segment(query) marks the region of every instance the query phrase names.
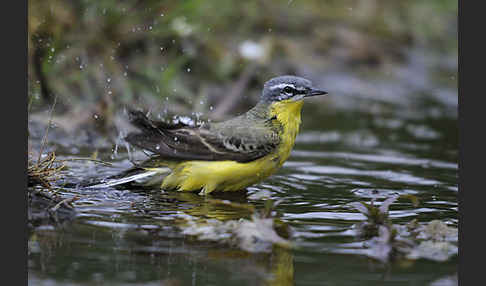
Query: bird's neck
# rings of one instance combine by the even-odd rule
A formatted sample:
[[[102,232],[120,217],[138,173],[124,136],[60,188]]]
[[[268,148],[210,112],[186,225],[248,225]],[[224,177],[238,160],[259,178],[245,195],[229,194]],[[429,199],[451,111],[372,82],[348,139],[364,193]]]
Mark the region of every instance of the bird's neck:
[[[276,117],[277,121],[281,124],[283,133],[288,136],[292,137],[292,145],[299,130],[301,119],[301,111],[303,104],[302,100],[299,101],[285,100],[277,102],[271,104],[269,110],[269,115],[272,119]]]
[[[263,119],[276,119],[284,128],[288,127],[292,129],[297,128],[297,132],[301,121],[301,111],[303,104],[303,100],[296,101],[290,100],[285,100],[271,103],[265,102],[260,102],[253,108],[248,112],[249,116],[256,118]]]

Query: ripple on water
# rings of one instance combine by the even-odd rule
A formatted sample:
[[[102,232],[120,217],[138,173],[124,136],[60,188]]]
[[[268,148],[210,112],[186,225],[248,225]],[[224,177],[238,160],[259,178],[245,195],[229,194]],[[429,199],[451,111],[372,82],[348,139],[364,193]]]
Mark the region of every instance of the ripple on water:
[[[454,163],[445,162],[437,160],[413,158],[409,158],[395,152],[388,151],[389,154],[362,154],[356,153],[334,152],[306,151],[300,150],[294,150],[292,153],[293,156],[309,158],[319,158],[330,159],[335,158],[348,160],[390,164],[395,165],[409,165],[427,167],[431,167],[455,170],[458,170],[458,165]],[[386,153],[383,149],[381,152]]]
[[[405,183],[415,185],[429,185],[429,186],[441,184],[439,181],[430,179],[422,178],[405,173],[400,173],[390,170],[386,171],[372,170],[362,170],[347,168],[336,166],[305,166],[300,168],[298,169],[304,172],[321,174],[330,175],[340,175],[363,176],[372,177],[394,182]]]
[[[135,229],[139,227],[138,225],[134,224],[125,223],[115,222],[102,221],[96,220],[97,221],[91,220],[87,220],[83,223],[90,225],[108,228],[113,229]]]
[[[324,220],[332,220],[355,221],[363,221],[367,219],[363,214],[354,212],[332,212],[320,211],[318,212],[294,213],[293,214],[289,213],[284,214],[283,219],[290,220],[317,220],[315,219]]]
[[[365,198],[378,199],[385,199],[393,195],[414,195],[418,193],[418,191],[414,190],[405,189],[401,190],[390,189],[372,188],[358,188],[356,189],[350,190],[353,194],[359,197]]]

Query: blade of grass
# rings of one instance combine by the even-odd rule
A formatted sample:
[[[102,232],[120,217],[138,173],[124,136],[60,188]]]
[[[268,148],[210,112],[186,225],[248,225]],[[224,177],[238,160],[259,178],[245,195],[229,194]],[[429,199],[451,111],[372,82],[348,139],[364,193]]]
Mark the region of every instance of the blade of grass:
[[[38,165],[40,162],[41,158],[44,148],[47,143],[47,139],[49,128],[52,122],[52,114],[57,101],[57,94],[54,98],[54,101],[52,106],[49,112],[49,119],[48,124],[46,128],[46,131],[43,137],[40,149],[38,158],[37,163]]]

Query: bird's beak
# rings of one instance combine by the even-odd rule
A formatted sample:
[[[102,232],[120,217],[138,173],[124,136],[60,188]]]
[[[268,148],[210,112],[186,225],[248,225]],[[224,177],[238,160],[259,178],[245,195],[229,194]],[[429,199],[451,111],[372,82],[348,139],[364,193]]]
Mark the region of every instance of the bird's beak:
[[[309,90],[306,94],[305,97],[308,97],[320,95],[324,95],[328,93],[328,92],[322,90],[316,89],[312,88],[314,89]]]

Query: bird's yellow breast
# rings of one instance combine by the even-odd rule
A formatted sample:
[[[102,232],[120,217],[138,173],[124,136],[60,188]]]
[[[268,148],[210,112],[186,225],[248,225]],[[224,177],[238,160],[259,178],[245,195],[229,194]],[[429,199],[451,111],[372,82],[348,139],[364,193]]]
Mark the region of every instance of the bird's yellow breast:
[[[201,190],[206,194],[215,190],[222,191],[232,191],[241,190],[251,185],[259,182],[271,175],[286,161],[289,156],[294,144],[296,136],[298,133],[301,120],[301,109],[303,104],[303,100],[297,101],[286,100],[271,104],[269,107],[269,114],[270,118],[276,118],[281,127],[281,131],[279,133],[280,143],[275,151],[259,159],[245,163],[241,163],[234,161],[189,161],[178,163],[168,167],[172,168],[172,173],[165,178],[162,184],[162,189],[175,189],[181,191],[190,191]]]

